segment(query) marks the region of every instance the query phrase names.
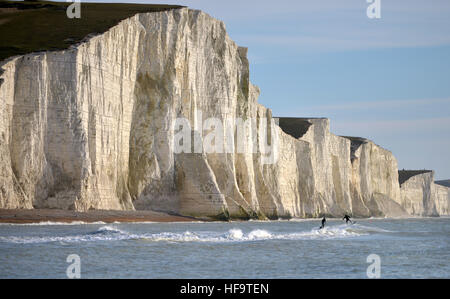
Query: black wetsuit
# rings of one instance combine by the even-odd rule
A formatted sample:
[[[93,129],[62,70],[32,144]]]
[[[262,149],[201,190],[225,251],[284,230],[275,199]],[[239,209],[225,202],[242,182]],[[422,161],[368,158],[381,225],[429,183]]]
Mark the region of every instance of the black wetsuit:
[[[323,217],[322,222],[322,224],[320,228],[321,229],[325,227],[326,219],[327,218]]]
[[[346,215],[343,217],[343,221],[345,218],[347,225],[349,221],[352,223],[351,219],[350,221],[350,216]]]

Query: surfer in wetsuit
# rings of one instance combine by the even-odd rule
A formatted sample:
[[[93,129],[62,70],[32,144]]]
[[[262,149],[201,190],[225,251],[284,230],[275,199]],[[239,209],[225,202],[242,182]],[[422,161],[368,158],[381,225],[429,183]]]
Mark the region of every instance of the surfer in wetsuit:
[[[325,227],[326,220],[325,215],[322,220],[322,224],[320,228],[318,229],[321,229]]]
[[[350,220],[350,223],[354,224],[353,223],[352,219],[351,221],[350,219],[350,215],[349,217],[346,213],[345,216],[344,215],[343,220],[346,220],[346,223],[347,225]]]

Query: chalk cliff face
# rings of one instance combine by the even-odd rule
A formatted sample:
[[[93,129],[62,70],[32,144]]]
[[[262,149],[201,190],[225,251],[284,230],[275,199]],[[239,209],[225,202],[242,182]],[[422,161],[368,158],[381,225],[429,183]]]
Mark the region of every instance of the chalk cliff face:
[[[329,119],[291,119],[287,123],[285,119],[280,119],[280,127],[299,139],[294,142],[303,148],[300,154],[296,157],[298,166],[299,194],[299,209],[295,216],[305,217],[318,216],[323,214],[335,216],[351,213],[355,216],[365,217],[374,216],[390,216],[395,217],[408,215],[398,202],[400,192],[397,169],[397,162],[392,153],[378,146],[367,139],[337,136],[329,132]],[[295,128],[304,128],[299,130],[299,134],[295,134]]]
[[[431,200],[435,202],[435,205],[437,214],[442,215],[450,215],[450,188],[445,186],[443,186],[436,184],[432,184],[433,192],[432,197],[431,195]]]
[[[94,37],[65,51],[34,53],[13,58],[3,63],[0,84],[0,208],[57,208],[84,211],[91,209],[113,209],[118,210],[151,209],[187,215],[216,218],[261,218],[335,216],[350,212],[357,216],[398,216],[417,213],[407,207],[413,200],[405,199],[398,183],[397,162],[391,153],[369,141],[336,136],[329,133],[329,119],[302,119],[295,134],[284,126],[269,126],[274,121],[270,110],[258,104],[259,89],[249,82],[249,66],[246,49],[237,46],[227,35],[224,24],[199,11],[184,8],[163,12],[140,14],[123,21],[105,33]],[[245,152],[236,151],[239,145],[234,141],[228,153],[212,153],[205,150],[179,153],[175,150],[177,119],[186,119],[192,129],[191,136],[200,136],[203,129],[212,130],[208,122],[213,117],[222,123],[253,120],[258,130],[265,123],[269,124],[267,132],[249,131],[246,138],[274,145],[271,152],[264,154],[255,152],[255,143],[244,144]],[[435,188],[430,199],[434,208],[425,207],[426,213],[448,214],[448,196],[443,188]],[[234,128],[224,127],[225,136],[236,136]]]
[[[354,151],[354,157],[352,163],[353,174],[352,183],[353,199],[356,205],[356,214],[367,215],[367,211],[372,216],[407,216],[404,210],[399,204],[400,193],[398,179],[398,166],[397,161],[391,152],[378,146],[369,140],[363,140],[361,145]]]
[[[186,118],[194,128],[205,119],[213,117],[224,119],[270,117],[270,111],[256,103],[259,92],[249,81],[249,68],[245,49],[237,46],[226,33],[224,24],[199,11],[184,9],[177,9],[158,13],[139,14],[121,22],[107,32],[65,51],[36,53],[14,58],[3,64],[2,84],[0,88],[1,122],[0,206],[4,208],[57,208],[83,210],[96,209],[154,209],[199,216],[254,216],[259,209],[255,189],[255,180],[263,180],[262,168],[255,174],[260,157],[251,155],[193,153],[189,154],[175,154],[173,146],[175,119]],[[268,203],[268,209],[272,209],[273,202]]]
[[[425,216],[449,215],[450,192],[450,188],[438,185],[434,183],[434,172],[430,171],[414,175],[401,184],[401,204],[410,215]]]

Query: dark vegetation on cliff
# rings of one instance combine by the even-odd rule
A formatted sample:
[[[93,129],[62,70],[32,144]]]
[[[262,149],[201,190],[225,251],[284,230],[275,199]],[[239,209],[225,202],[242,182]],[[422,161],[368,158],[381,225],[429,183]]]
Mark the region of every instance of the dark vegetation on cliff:
[[[308,130],[312,123],[306,118],[285,117],[282,117],[278,118],[280,128],[287,134],[297,139],[302,137]]]
[[[439,185],[446,186],[444,187],[449,187],[450,189],[450,180],[442,180],[440,181],[436,181],[435,183]]]
[[[426,173],[429,173],[433,171],[431,170],[400,170],[398,171],[399,177],[399,184],[401,185],[405,182],[410,178],[414,176]]]
[[[364,144],[368,142],[369,141],[365,138],[360,137],[344,136],[339,136],[348,139],[351,141],[351,158],[352,164],[356,157],[356,152],[362,144]]]
[[[81,3],[81,18],[69,19],[66,14],[67,7],[73,3],[67,2],[29,1],[0,1],[0,61],[12,56],[25,54],[38,51],[61,50],[81,41],[90,34],[103,33],[123,20],[139,13],[161,11],[183,7],[174,5],[136,4],[108,3]]]

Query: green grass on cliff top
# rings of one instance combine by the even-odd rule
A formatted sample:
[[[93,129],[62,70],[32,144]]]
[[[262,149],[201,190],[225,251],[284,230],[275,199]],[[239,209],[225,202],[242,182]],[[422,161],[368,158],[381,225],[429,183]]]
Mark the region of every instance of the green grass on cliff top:
[[[38,51],[59,50],[66,49],[71,45],[79,42],[90,33],[103,33],[121,21],[138,13],[161,11],[183,7],[175,5],[135,4],[109,3],[81,3],[81,19],[69,19],[66,15],[66,9],[72,3],[66,2],[32,1],[0,1],[0,61],[12,56]]]

